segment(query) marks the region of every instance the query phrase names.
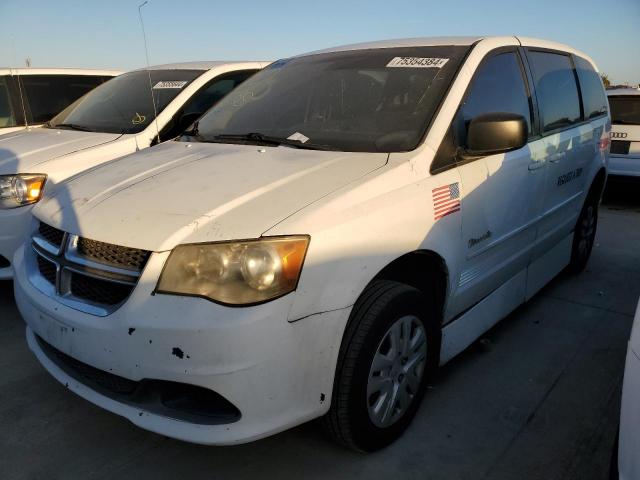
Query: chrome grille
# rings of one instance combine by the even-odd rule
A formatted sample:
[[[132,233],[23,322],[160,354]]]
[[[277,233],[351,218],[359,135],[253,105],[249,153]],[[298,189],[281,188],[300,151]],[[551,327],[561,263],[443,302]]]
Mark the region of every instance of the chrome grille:
[[[47,281],[53,285],[55,285],[56,279],[56,265],[38,254],[37,261],[39,270],[41,274]]]
[[[124,301],[129,295],[132,289],[131,285],[115,283],[109,280],[104,280],[88,276],[75,272],[71,277],[70,292],[76,297],[88,300],[95,303],[107,305],[117,305]]]
[[[42,238],[51,244],[57,246],[55,247],[60,247],[62,243],[64,235],[64,232],[60,230],[41,222],[38,231]]]
[[[32,245],[36,260],[30,278],[32,284],[42,292],[73,308],[100,316],[106,316],[118,308],[129,296],[137,284],[151,252],[143,250],[119,246],[88,239],[64,232],[42,223],[32,238]]]
[[[79,254],[100,262],[125,268],[130,268],[138,271],[142,270],[150,255],[149,251],[119,246],[80,237],[77,243],[77,250]]]

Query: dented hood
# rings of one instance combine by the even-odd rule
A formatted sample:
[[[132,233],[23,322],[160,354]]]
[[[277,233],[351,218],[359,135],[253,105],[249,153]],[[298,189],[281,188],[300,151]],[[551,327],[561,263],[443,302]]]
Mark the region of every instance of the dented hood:
[[[238,239],[255,238],[283,219],[325,195],[386,164],[388,155],[383,153],[352,153],[304,150],[287,147],[264,147],[244,145],[169,142],[131,155],[96,168],[58,185],[40,202],[35,211],[36,217],[60,229],[104,242],[156,251],[168,250],[179,244]]]
[[[46,162],[60,157],[115,140],[121,136],[121,134],[85,132],[63,129],[37,128],[0,136],[0,174],[29,173],[46,173]]]

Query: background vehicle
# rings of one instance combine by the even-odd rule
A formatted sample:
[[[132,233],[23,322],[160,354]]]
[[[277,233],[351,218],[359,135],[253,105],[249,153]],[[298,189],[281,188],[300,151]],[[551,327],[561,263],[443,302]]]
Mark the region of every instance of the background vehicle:
[[[38,126],[48,121],[73,102],[94,88],[122,72],[105,70],[27,68],[25,69],[0,69],[0,135],[21,130],[27,125],[32,126]]]
[[[17,247],[24,239],[30,219],[30,209],[40,198],[45,188],[51,189],[60,181],[97,165],[175,137],[226,94],[266,64],[262,62],[196,62],[192,63],[163,65],[125,73],[107,82],[72,104],[41,128],[5,135],[0,140],[0,279],[12,277],[10,261]]]
[[[609,170],[610,175],[618,177],[632,177],[640,180],[640,89],[626,88],[615,88],[607,91],[611,114],[612,125],[611,140],[611,152]]]
[[[61,184],[35,208],[31,239],[15,255],[15,301],[26,323],[29,346],[46,369],[72,391],[146,429],[205,445],[249,442],[323,415],[326,429],[339,442],[358,451],[378,450],[398,438],[413,419],[432,373],[567,267],[576,273],[586,266],[596,233],[598,206],[606,176],[610,122],[603,85],[592,61],[585,54],[564,45],[520,37],[449,37],[386,41],[346,46],[277,61],[238,87],[204,115],[191,135],[104,165]]]
[[[636,313],[627,352],[627,357],[624,375],[618,449],[613,460],[617,460],[618,472],[620,480],[632,480],[640,477],[640,433],[638,429],[640,422],[640,301]]]

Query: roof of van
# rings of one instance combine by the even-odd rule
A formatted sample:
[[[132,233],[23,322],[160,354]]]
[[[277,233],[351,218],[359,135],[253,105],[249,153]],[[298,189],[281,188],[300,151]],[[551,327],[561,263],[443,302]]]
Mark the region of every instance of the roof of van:
[[[640,96],[640,88],[625,87],[623,88],[615,88],[606,90],[607,96]]]
[[[470,45],[486,37],[462,36],[452,36],[450,37],[422,37],[384,40],[352,44],[334,47],[310,52],[305,55],[354,50],[374,49],[421,46],[456,45],[464,46]]]
[[[14,68],[6,67],[4,68],[0,68],[0,75],[19,75],[23,76],[32,75],[82,75],[105,76],[115,76],[121,74],[123,71],[113,70],[91,69],[65,68]]]
[[[158,65],[153,65],[147,68],[151,70],[208,70],[219,66],[252,63],[256,63],[267,64],[271,61],[195,61],[191,62],[173,63]],[[147,70],[146,66],[135,70]]]
[[[353,44],[341,46],[310,52],[302,55],[307,55],[342,51],[372,49],[423,46],[430,46],[453,45],[467,46],[483,40],[492,39],[516,40],[523,46],[539,47],[564,51],[576,54],[589,60],[593,63],[592,59],[584,53],[567,45],[556,42],[528,37],[516,36],[449,36],[445,37],[423,37],[399,39],[393,39]]]

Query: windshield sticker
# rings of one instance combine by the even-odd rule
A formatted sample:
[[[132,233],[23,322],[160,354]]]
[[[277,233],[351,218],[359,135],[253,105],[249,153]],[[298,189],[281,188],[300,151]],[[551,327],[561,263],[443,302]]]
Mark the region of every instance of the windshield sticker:
[[[309,139],[309,138],[302,134],[298,132],[297,132],[286,138],[289,140],[299,141],[301,143],[306,143]]]
[[[135,116],[132,119],[132,124],[136,125],[144,123],[146,120],[146,116],[140,114],[136,112]]]
[[[387,65],[387,67],[394,68],[441,68],[450,60],[447,58],[433,58],[411,57],[394,57]]]
[[[160,81],[154,85],[152,89],[180,89],[184,87],[188,82],[186,81]]]

